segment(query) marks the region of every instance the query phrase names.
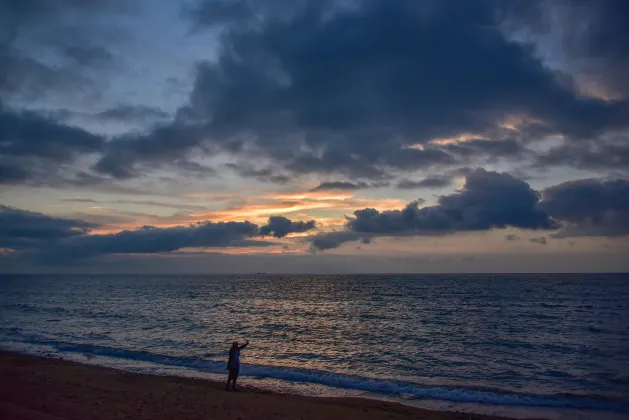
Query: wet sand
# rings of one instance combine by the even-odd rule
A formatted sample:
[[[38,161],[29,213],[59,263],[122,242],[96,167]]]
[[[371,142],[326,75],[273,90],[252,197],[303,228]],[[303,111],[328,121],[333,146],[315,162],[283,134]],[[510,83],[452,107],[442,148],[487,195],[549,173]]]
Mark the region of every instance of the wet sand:
[[[436,420],[496,420],[505,418],[491,416],[426,410],[389,402],[357,398],[322,398],[280,394],[244,386],[240,392],[224,392],[222,383],[196,379],[140,374],[58,360],[6,352],[0,352],[0,419],[30,420],[113,419],[289,419],[413,419]]]

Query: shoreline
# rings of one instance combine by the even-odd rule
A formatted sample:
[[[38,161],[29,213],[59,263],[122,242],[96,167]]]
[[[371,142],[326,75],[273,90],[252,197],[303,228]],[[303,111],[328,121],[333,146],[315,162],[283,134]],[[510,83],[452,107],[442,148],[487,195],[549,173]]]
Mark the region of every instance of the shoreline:
[[[222,382],[174,376],[165,376],[131,372],[59,359],[5,351],[0,352],[0,417],[27,420],[35,419],[64,420],[88,418],[97,419],[165,419],[169,418],[188,419],[198,418],[283,419],[293,418],[308,419],[409,419],[442,420],[505,420],[509,418],[482,414],[463,412],[431,410],[373,398],[349,397],[311,397],[275,392],[244,385],[238,393],[224,391]]]

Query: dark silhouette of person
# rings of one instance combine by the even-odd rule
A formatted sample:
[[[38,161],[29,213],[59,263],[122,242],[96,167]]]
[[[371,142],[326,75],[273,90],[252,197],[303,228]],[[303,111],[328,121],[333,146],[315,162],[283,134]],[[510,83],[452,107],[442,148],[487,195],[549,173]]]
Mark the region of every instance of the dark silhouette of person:
[[[229,386],[231,381],[233,384],[231,390],[238,391],[236,385],[237,379],[239,375],[240,363],[240,351],[246,347],[249,343],[248,339],[241,347],[237,341],[233,342],[232,346],[229,351],[229,357],[227,365],[227,369],[229,372],[225,390],[229,392]]]

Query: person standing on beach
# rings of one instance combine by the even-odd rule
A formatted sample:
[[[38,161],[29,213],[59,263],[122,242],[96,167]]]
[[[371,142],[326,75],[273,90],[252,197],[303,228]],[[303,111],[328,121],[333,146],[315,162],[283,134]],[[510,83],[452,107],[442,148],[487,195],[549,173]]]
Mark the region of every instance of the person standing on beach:
[[[241,347],[237,341],[233,342],[232,346],[229,351],[229,357],[227,365],[227,368],[229,372],[225,390],[229,392],[229,385],[232,381],[232,390],[237,391],[236,385],[237,379],[239,375],[240,363],[240,351],[246,347],[249,343],[248,339]]]

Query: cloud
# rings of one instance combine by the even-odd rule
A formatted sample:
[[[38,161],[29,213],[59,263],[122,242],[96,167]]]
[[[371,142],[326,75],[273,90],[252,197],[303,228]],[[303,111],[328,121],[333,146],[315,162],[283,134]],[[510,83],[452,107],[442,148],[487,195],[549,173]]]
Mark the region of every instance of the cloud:
[[[176,209],[182,209],[202,211],[207,210],[207,206],[202,206],[185,203],[180,203],[162,202],[151,200],[98,200],[89,198],[73,197],[60,199],[64,202],[86,203],[99,204],[120,204],[129,205],[152,206]]]
[[[97,225],[80,220],[59,218],[49,216],[42,214],[27,211],[3,205],[0,205],[0,248],[25,249],[34,246],[39,246],[48,245],[56,241],[87,234],[90,230],[97,227]]]
[[[398,182],[398,187],[435,188],[446,186],[446,178],[399,179],[407,171],[444,171],[464,165],[532,160],[538,167],[570,166],[588,170],[629,168],[628,134],[629,108],[623,85],[627,53],[624,41],[628,31],[621,25],[627,9],[618,2],[549,2],[481,1],[465,5],[431,0],[419,3],[377,0],[356,2],[208,0],[186,4],[185,15],[199,32],[206,27],[219,32],[217,60],[198,62],[188,102],[171,114],[153,106],[124,103],[93,113],[81,123],[110,122],[126,124],[143,120],[143,131],[129,131],[106,142],[101,134],[66,124],[61,109],[50,109],[46,115],[5,106],[26,98],[43,99],[50,91],[76,101],[81,95],[109,92],[109,66],[120,59],[117,43],[130,37],[113,17],[143,17],[129,13],[137,7],[121,0],[40,2],[0,0],[0,91],[6,104],[0,108],[0,182],[6,184],[51,185],[93,185],[134,179],[161,169],[204,178],[220,175],[220,168],[200,164],[197,158],[236,158],[239,163],[227,166],[241,177],[284,185],[302,175],[340,175],[348,187]],[[544,58],[541,41],[533,47],[520,41],[550,29],[558,32],[556,38],[569,56],[572,71],[605,86],[607,97],[587,94],[563,67],[560,75]],[[562,145],[542,151],[534,146],[551,134],[563,138]],[[506,22],[525,29],[530,36],[515,39],[505,35]],[[19,139],[7,139],[7,119],[12,127],[20,127]],[[560,24],[548,26],[548,16],[559,16]],[[323,182],[320,188],[332,187],[336,182]],[[407,43],[408,38],[434,41]],[[589,25],[576,24],[585,16]],[[613,89],[622,94],[610,99]]]
[[[243,201],[225,209],[202,214],[194,216],[214,220],[233,220],[246,219],[258,221],[261,217],[265,218],[272,215],[296,214],[300,217],[309,217],[302,212],[317,211],[351,211],[369,206],[384,210],[398,208],[405,202],[399,199],[367,199],[355,197],[353,193],[339,190],[327,190],[323,191],[299,191],[268,194],[250,197]],[[335,224],[340,218],[330,218],[326,220]]]
[[[84,185],[89,177],[91,184],[104,182],[103,178],[89,174],[73,165],[77,159],[90,160],[93,154],[101,151],[105,140],[101,134],[65,122],[80,113],[67,110],[59,104],[71,104],[79,108],[88,107],[111,91],[111,70],[120,63],[118,52],[122,43],[131,40],[119,17],[134,17],[138,6],[122,0],[84,1],[65,0],[51,1],[28,0],[22,1],[0,0],[0,103],[0,182],[7,184],[48,185]],[[34,112],[40,107],[46,111]]]
[[[102,82],[91,72],[101,70],[113,60],[114,55],[107,44],[124,36],[119,28],[109,23],[103,24],[103,16],[118,16],[127,14],[135,8],[122,0],[84,1],[63,0],[51,2],[28,0],[17,2],[10,0],[0,0],[0,84],[0,92],[7,96],[31,99],[45,97],[49,92],[64,93],[71,92],[84,94]]]
[[[249,163],[245,164],[228,163],[225,166],[235,171],[242,177],[250,178],[254,178],[262,182],[270,182],[278,184],[283,184],[288,183],[291,179],[291,177],[282,173],[277,169],[270,166],[261,168],[257,168]]]
[[[201,1],[194,4],[188,4],[184,5],[184,14],[194,22],[200,30],[201,29],[217,25],[223,25],[242,22],[245,19],[251,18],[254,12],[252,8],[253,5],[249,2],[244,1],[222,0],[210,0],[206,1]]]
[[[364,242],[369,240],[370,234],[364,234],[348,231],[338,231],[334,232],[321,233],[310,238],[311,246],[311,250],[314,252],[337,248],[346,242],[351,242],[361,240]]]
[[[159,108],[143,105],[138,105],[122,104],[117,106],[107,109],[93,115],[94,118],[109,121],[136,122],[150,121],[152,122],[167,119],[171,115],[167,113]]]
[[[114,59],[114,55],[108,50],[102,46],[69,45],[65,49],[65,54],[76,62],[82,65],[107,65]]]
[[[70,161],[81,153],[93,153],[99,151],[104,143],[104,138],[76,127],[68,126],[34,112],[13,110],[3,106],[0,102],[0,151],[3,156],[20,157],[35,157],[66,162]]]
[[[397,183],[396,188],[403,189],[411,189],[422,188],[433,189],[442,188],[451,185],[453,182],[453,178],[446,176],[435,176],[426,178],[416,181],[405,179],[401,180]]]
[[[64,261],[96,257],[108,254],[143,254],[173,252],[183,248],[198,247],[258,246],[268,246],[273,244],[265,241],[257,241],[250,239],[258,234],[258,226],[249,222],[206,222],[193,225],[168,228],[158,228],[150,226],[146,226],[133,230],[126,230],[116,233],[100,235],[84,235],[69,239],[57,244],[54,248],[35,249],[33,256],[43,262]]]
[[[559,224],[546,213],[538,208],[540,195],[525,182],[505,173],[490,172],[478,168],[467,175],[464,187],[459,191],[453,194],[441,196],[435,206],[420,207],[424,200],[412,201],[403,210],[380,211],[368,208],[355,211],[353,217],[348,219],[346,226],[347,231],[356,234],[345,237],[337,232],[332,232],[330,240],[326,243],[325,233],[317,238],[317,243],[329,248],[334,248],[333,244],[338,244],[358,238],[362,235],[373,236],[402,236],[443,235],[468,231],[485,231],[493,229],[515,228],[537,230],[551,230],[559,228]],[[313,248],[318,246],[313,242]]]
[[[455,2],[422,2],[360,1],[344,6],[336,2],[302,1],[283,8],[271,2],[213,1],[198,2],[186,12],[198,30],[204,24],[221,30],[219,59],[199,64],[189,103],[180,109],[172,123],[130,139],[125,136],[110,143],[96,170],[122,179],[137,176],[143,171],[180,159],[201,148],[209,154],[222,152],[250,159],[267,160],[282,176],[269,181],[284,183],[289,175],[336,173],[362,179],[387,179],[405,170],[442,168],[498,159],[534,158],[527,145],[552,134],[561,134],[569,144],[586,137],[595,138],[607,131],[627,128],[628,103],[583,96],[571,83],[559,78],[530,48],[506,37],[497,16],[517,2],[476,1],[462,6]],[[472,132],[480,137],[461,144],[430,144],[434,139],[455,137]],[[515,116],[522,121],[516,129],[502,127],[504,121]]]
[[[147,162],[154,167],[164,163],[168,163],[174,166],[181,162],[187,162],[191,152],[200,145],[205,135],[200,127],[182,122],[174,122],[175,123],[157,125],[149,133],[130,133],[116,137],[107,143],[103,155],[93,168],[96,172],[108,175],[118,179],[127,179],[139,176],[142,172],[142,161]],[[143,159],[138,159],[139,155]]]
[[[629,133],[623,132],[618,133],[603,141],[597,139],[589,140],[585,140],[575,144],[562,144],[551,148],[543,152],[538,153],[535,157],[535,166],[539,168],[544,168],[561,166],[568,167],[573,167],[585,170],[603,170],[608,171],[614,169],[629,174]]]
[[[65,164],[71,164],[81,156],[93,154],[99,152],[105,143],[104,138],[77,127],[70,126],[34,112],[26,111],[17,111],[4,106],[0,101],[0,169],[0,183],[12,184],[19,183],[45,183],[58,178]]]
[[[305,221],[298,221],[294,222],[289,219],[282,216],[270,216],[268,222],[268,223],[260,228],[260,234],[264,236],[272,236],[278,238],[284,237],[290,233],[298,233],[305,232],[314,228],[315,224],[315,220]]]
[[[629,18],[629,8],[625,2],[613,0],[588,1],[584,0],[539,0],[522,2],[510,17],[510,31],[526,31],[529,44],[536,48],[539,55],[555,55],[553,66],[573,75],[584,93],[597,96],[618,97],[629,97],[629,83],[625,75],[629,73],[629,33],[626,23]]]
[[[29,173],[25,168],[20,165],[15,164],[10,162],[2,162],[0,158],[0,184],[17,184],[22,183],[26,181],[30,178]]]
[[[530,242],[541,245],[545,245],[547,244],[547,240],[546,237],[542,236],[540,237],[534,237],[529,239]]]
[[[369,188],[370,184],[363,182],[357,182],[357,183],[346,181],[336,181],[334,182],[324,182],[313,188],[309,191],[316,191],[339,190],[353,190]]]
[[[461,191],[440,197],[437,205],[419,208],[421,201],[410,202],[403,210],[386,211],[380,212],[373,209],[358,210],[354,213],[355,217],[349,220],[347,226],[350,231],[379,234],[441,234],[460,231],[486,230],[497,228],[515,227],[525,229],[553,229],[558,226],[548,215],[538,209],[539,195],[528,184],[505,173],[497,173],[478,169],[467,176],[465,185]]]
[[[303,232],[315,228],[315,221],[295,221],[279,216],[273,216],[268,219],[268,223],[262,226],[246,221],[211,222],[206,221],[188,225],[163,228],[145,226],[135,229],[106,234],[89,234],[90,230],[98,228],[99,225],[76,219],[62,219],[0,205],[0,247],[16,250],[18,258],[32,259],[44,263],[60,263],[112,254],[144,254],[173,252],[184,248],[229,247],[264,247],[278,245],[277,243],[259,239],[260,236],[284,237],[290,233]]]
[[[542,190],[543,201],[539,204],[541,208],[553,217],[564,222],[564,227],[557,233],[556,237],[585,236],[618,236],[629,235],[629,180],[621,179],[598,180],[594,179],[585,179],[563,183]]]
[[[454,194],[440,196],[437,205],[422,207],[423,199],[413,201],[401,210],[380,211],[370,208],[354,211],[354,217],[348,218],[344,231],[318,234],[311,239],[313,248],[321,250],[335,248],[346,242],[381,236],[395,237],[451,234],[461,232],[511,228],[556,231],[549,236],[556,238],[580,236],[597,236],[612,237],[629,235],[629,180],[620,179],[610,180],[586,179],[568,182],[549,187],[539,192],[532,189],[527,183],[508,174],[477,169],[468,173],[464,187]],[[545,245],[548,241],[544,236],[531,238],[530,242]],[[505,239],[509,241],[520,240],[516,234],[508,234]]]

